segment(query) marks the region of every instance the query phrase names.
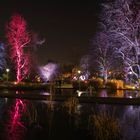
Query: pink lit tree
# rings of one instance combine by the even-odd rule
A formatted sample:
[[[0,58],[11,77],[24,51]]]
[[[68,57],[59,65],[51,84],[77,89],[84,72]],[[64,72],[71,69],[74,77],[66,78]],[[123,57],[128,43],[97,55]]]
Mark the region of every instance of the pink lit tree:
[[[15,100],[15,105],[14,103],[10,111],[9,112],[9,119],[6,124],[6,129],[5,133],[6,133],[7,140],[21,140],[24,135],[26,131],[26,129],[25,125],[22,121],[22,117],[26,115],[27,110],[26,103],[27,105],[27,101],[25,104],[25,101],[18,99]]]
[[[19,82],[23,80],[29,73],[30,67],[29,62],[30,64],[28,44],[30,43],[30,36],[27,30],[27,24],[24,18],[21,16],[17,14],[12,16],[10,22],[7,24],[6,29],[6,34],[9,44],[11,47],[11,59],[15,65],[16,72],[16,76],[17,82]]]

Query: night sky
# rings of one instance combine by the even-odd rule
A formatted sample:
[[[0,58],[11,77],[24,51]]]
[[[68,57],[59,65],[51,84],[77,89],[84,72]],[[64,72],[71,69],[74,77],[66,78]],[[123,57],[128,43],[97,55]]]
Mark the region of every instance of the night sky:
[[[99,1],[93,0],[93,2],[76,2],[68,1],[65,2],[49,0],[51,1],[43,0],[19,0],[15,1],[11,0],[7,1],[5,0],[1,0],[0,3],[0,41],[3,41],[4,37],[4,32],[5,24],[10,18],[13,13],[20,13],[26,20],[29,27],[28,29],[39,34],[42,37],[46,38],[46,43],[38,49],[38,60],[40,64],[45,64],[48,60],[52,60],[61,63],[71,63],[78,64],[82,56],[88,53],[88,50],[91,44],[91,40],[95,33],[97,26],[99,10]]]

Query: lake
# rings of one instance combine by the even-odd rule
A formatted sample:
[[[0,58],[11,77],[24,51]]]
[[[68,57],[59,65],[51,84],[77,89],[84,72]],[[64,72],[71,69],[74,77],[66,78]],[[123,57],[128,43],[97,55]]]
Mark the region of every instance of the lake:
[[[78,102],[75,98],[71,100],[70,96],[66,101],[58,102],[59,101],[41,100],[22,99],[14,98],[0,98],[0,140],[57,140],[55,139],[68,140],[72,139],[74,140],[81,139],[86,139],[90,140],[95,138],[92,133],[91,128],[91,123],[89,120],[90,117],[96,114],[106,112],[109,116],[113,116],[114,120],[115,118],[119,124],[119,128],[121,133],[121,139],[126,140],[140,140],[140,105],[130,105],[108,104],[82,103]],[[114,98],[118,97],[120,98],[124,97],[129,98],[139,98],[139,92],[134,92],[130,91],[124,92],[118,92],[111,94],[103,90],[96,94],[96,96],[104,97],[113,96]],[[29,94],[33,96],[37,94],[42,95],[48,95],[49,93],[42,91],[23,91],[19,94]],[[67,94],[71,95],[74,93],[70,90],[64,90],[55,94],[59,95],[59,94],[63,95]],[[11,91],[3,90],[0,94],[15,94],[15,91]]]

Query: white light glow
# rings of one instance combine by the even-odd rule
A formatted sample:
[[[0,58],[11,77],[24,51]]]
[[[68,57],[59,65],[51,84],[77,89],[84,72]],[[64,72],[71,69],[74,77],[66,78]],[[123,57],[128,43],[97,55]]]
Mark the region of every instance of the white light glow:
[[[46,83],[48,81],[54,80],[53,79],[55,75],[56,75],[58,66],[56,64],[50,63],[44,66],[39,67],[40,74],[44,81],[45,79]]]

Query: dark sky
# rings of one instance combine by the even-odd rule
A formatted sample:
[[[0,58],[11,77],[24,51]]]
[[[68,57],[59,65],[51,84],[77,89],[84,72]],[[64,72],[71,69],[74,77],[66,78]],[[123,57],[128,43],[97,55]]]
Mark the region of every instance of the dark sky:
[[[16,12],[21,14],[25,19],[28,23],[29,29],[37,33],[42,37],[46,38],[46,42],[43,46],[38,49],[38,57],[39,63],[44,64],[49,60],[53,60],[62,63],[79,63],[80,59],[83,55],[87,54],[90,43],[91,38],[93,37],[97,27],[97,21],[99,10],[99,2],[95,0],[91,0],[94,2],[89,2],[85,0],[84,2],[76,1],[74,2],[70,1],[62,2],[58,0],[54,1],[52,0],[46,1],[48,0],[16,0],[18,1],[10,0],[0,0],[0,39],[2,40],[4,36],[4,25],[9,19],[12,14]]]

